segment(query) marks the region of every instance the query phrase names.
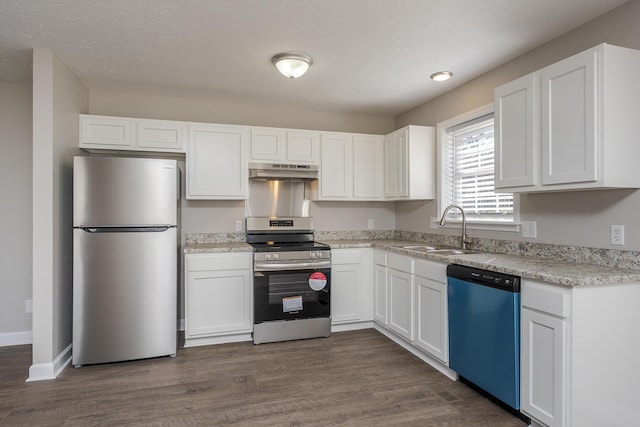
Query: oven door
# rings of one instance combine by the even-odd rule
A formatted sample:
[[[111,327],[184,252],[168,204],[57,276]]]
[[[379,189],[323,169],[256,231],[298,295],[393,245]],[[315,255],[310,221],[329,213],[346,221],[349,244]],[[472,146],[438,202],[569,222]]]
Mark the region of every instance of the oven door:
[[[330,268],[319,268],[315,269],[260,271],[254,271],[254,324],[271,321],[330,317],[330,298],[331,276]]]

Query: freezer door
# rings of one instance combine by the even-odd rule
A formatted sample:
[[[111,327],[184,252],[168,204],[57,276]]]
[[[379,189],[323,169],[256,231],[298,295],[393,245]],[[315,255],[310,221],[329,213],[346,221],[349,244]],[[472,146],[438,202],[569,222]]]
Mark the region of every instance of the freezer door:
[[[177,308],[177,233],[175,228],[170,228],[163,232],[127,232],[115,233],[103,232],[93,233],[74,228],[73,341],[73,364],[78,365],[130,360],[176,354]]]
[[[177,225],[178,169],[176,160],[163,159],[98,157],[74,157],[74,227],[88,226],[95,227],[165,225]]]

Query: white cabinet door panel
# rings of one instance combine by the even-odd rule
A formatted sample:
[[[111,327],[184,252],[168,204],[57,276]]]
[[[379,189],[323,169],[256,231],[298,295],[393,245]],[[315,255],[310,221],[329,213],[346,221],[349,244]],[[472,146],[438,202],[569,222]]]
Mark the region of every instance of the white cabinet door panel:
[[[538,95],[539,78],[536,74],[532,74],[516,80],[500,87],[495,90],[495,188],[527,186],[536,184],[539,176],[539,128]]]
[[[593,181],[598,180],[596,164],[596,86],[597,53],[590,51],[572,57],[543,69],[541,73],[542,141],[542,185],[562,183]]]
[[[551,427],[558,427],[564,425],[564,409],[566,404],[565,395],[566,382],[565,378],[566,372],[566,321],[528,309],[523,309],[521,313],[522,319],[522,331],[523,351],[521,357],[521,408],[525,412]]]
[[[409,341],[413,341],[413,293],[412,274],[389,268],[388,284],[389,288],[389,329],[390,329]]]
[[[248,136],[248,129],[244,127],[213,125],[191,125],[189,131],[189,145],[187,155],[187,199],[245,199],[248,182],[247,146]]]

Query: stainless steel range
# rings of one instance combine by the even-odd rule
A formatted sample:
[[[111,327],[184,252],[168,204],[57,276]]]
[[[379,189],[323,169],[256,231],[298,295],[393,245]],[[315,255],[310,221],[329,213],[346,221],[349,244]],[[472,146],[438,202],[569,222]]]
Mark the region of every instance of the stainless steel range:
[[[246,222],[247,242],[254,246],[254,327],[253,338],[254,344],[309,338],[330,336],[331,331],[331,255],[329,246],[315,242],[313,235],[314,226],[312,217],[247,217]]]

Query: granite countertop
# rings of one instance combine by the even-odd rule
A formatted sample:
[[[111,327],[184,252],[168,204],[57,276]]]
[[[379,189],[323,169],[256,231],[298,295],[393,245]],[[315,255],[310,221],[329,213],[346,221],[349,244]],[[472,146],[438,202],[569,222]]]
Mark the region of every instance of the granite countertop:
[[[571,287],[576,286],[602,285],[620,283],[640,283],[640,270],[630,270],[586,264],[561,262],[543,258],[487,252],[453,255],[445,255],[405,249],[401,246],[422,243],[392,240],[326,240],[322,242],[330,245],[332,249],[371,247],[414,257],[443,262],[450,264],[454,263],[519,276],[523,278],[537,280]]]
[[[213,253],[236,252],[252,252],[253,250],[252,246],[244,242],[218,242],[216,243],[190,243],[186,244],[183,250],[184,254]]]
[[[571,287],[576,286],[603,285],[621,283],[640,283],[640,270],[631,270],[587,264],[562,262],[551,259],[527,256],[488,252],[453,255],[446,255],[406,249],[401,246],[427,244],[421,242],[397,240],[374,240],[359,239],[355,240],[318,240],[334,249],[355,248],[373,248],[424,259],[443,262],[449,264],[454,263],[519,276],[526,279],[538,280]],[[215,243],[188,243],[184,248],[184,254],[239,252],[252,252],[252,247],[244,242],[219,242]]]

